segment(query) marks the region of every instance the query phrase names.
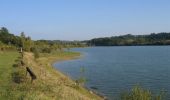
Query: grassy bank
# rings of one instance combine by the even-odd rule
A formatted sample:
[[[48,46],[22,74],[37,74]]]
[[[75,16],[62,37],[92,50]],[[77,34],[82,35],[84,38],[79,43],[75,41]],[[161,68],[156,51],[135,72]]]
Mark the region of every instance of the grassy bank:
[[[7,53],[2,53],[0,56],[0,66],[1,64],[0,75],[1,80],[0,82],[1,88],[0,90],[1,94],[0,98],[7,99],[16,99],[37,100],[99,100],[103,99],[94,94],[89,92],[89,91],[78,85],[72,80],[58,71],[54,68],[53,68],[51,64],[55,61],[67,60],[76,58],[80,56],[80,54],[78,53],[66,52],[58,52],[47,54],[40,54],[40,58],[39,58],[35,60],[34,55],[31,53],[25,52],[24,55],[23,60],[25,64],[24,66],[20,66],[12,67],[12,64],[18,64],[19,56],[19,54],[15,52],[5,52]],[[31,82],[31,78],[29,74],[26,74],[26,72],[25,67],[29,67],[35,74],[37,78],[35,81]]]
[[[12,79],[11,75],[14,70],[15,69],[11,66],[15,63],[15,61],[19,56],[20,55],[16,52],[1,52],[0,50],[0,100],[2,100],[6,98],[8,94],[7,94],[13,82]]]

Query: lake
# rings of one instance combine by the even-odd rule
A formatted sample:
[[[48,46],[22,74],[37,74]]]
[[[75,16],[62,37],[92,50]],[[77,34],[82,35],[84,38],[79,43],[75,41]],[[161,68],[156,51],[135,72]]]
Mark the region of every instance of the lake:
[[[77,79],[82,75],[86,77],[87,81],[85,84],[86,87],[93,90],[98,92],[107,97],[111,100],[117,99],[121,93],[127,90],[129,90],[135,85],[139,85],[143,87],[151,90],[155,93],[162,91],[162,90],[166,92],[166,96],[169,100],[170,98],[170,46],[116,46],[112,47],[99,47],[79,48],[75,48],[70,50],[82,53],[82,57],[79,59],[72,60],[55,63],[54,65],[56,68],[58,70],[69,76],[73,79]],[[80,72],[81,68],[84,68],[85,70],[82,74],[81,70]]]

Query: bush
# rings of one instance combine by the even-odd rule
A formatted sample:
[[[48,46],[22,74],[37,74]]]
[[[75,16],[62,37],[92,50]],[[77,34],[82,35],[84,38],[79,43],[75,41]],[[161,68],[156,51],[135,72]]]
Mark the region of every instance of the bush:
[[[46,47],[47,48],[43,48],[42,50],[42,53],[51,53],[51,49]]]
[[[31,48],[31,52],[35,53],[34,54],[35,59],[39,58],[40,54],[39,56],[39,52],[37,48]]]

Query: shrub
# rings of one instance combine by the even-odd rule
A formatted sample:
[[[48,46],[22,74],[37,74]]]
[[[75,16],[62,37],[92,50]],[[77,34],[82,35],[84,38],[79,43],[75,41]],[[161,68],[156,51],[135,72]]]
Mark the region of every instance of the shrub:
[[[39,52],[37,48],[31,48],[31,52],[35,53],[34,54],[35,59],[39,58],[40,54],[39,56]]]
[[[42,49],[42,53],[51,53],[51,49],[47,47],[46,47]]]

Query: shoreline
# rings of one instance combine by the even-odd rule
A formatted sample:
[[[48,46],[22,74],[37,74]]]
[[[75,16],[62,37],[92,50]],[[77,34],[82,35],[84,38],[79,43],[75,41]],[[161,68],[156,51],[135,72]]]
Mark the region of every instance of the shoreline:
[[[15,51],[10,53],[8,52],[3,56],[1,58],[7,57],[3,60],[11,63],[5,67],[11,71],[3,73],[6,77],[3,79],[7,82],[3,84],[7,86],[8,87],[5,87],[3,91],[4,92],[0,91],[1,95],[0,98],[12,99],[16,99],[17,100],[22,98],[30,100],[103,100],[103,98],[96,94],[92,93],[91,93],[85,88],[74,83],[76,82],[72,80],[72,79],[58,70],[54,69],[53,65],[52,67],[52,62],[68,60],[78,58],[77,56],[81,55],[78,53],[59,52],[54,54],[55,53],[46,54],[42,53],[40,57],[36,59],[34,58],[34,54],[30,52],[24,52],[24,57],[23,55],[22,61],[24,62],[24,66],[20,65],[19,65],[16,67],[12,66],[16,64],[20,64],[20,61],[21,57],[19,53]],[[32,80],[32,78],[30,74],[26,74],[26,68],[29,68],[36,77],[36,79]],[[11,76],[11,73],[17,73],[16,76]],[[16,78],[20,81],[10,80],[14,78]],[[11,77],[12,78],[8,79],[7,77]],[[12,59],[12,62],[8,59]],[[7,64],[5,63],[1,63],[5,65]],[[7,91],[8,89],[12,91]]]
[[[45,75],[46,76],[42,75],[39,76],[40,80],[44,80],[44,83],[47,84],[54,84],[51,86],[59,85],[62,90],[65,94],[61,94],[62,96],[62,98],[67,99],[75,100],[76,99],[89,100],[93,99],[94,100],[104,100],[104,98],[100,95],[94,92],[93,93],[88,90],[90,89],[84,88],[86,87],[76,85],[76,83],[72,78],[58,70],[54,67],[54,63],[57,63],[63,61],[71,60],[76,59],[80,59],[78,58],[82,57],[80,53],[76,52],[57,52],[59,53],[46,54],[42,54],[36,61],[36,62],[39,66],[43,66],[44,67],[40,69],[44,71],[42,71]],[[55,87],[50,87],[54,90]],[[36,74],[39,72],[35,72]],[[31,68],[34,69],[36,68]]]
[[[54,65],[54,64],[67,61],[72,60],[80,59],[84,56],[79,52],[75,52],[78,53],[80,53],[80,55],[73,58],[67,59],[57,61],[53,60],[55,61],[52,61],[51,65],[54,69],[55,67],[55,70],[61,73],[67,77],[71,80],[75,82],[76,81],[69,76],[63,73],[63,72],[58,70]],[[96,95],[104,99],[105,100],[107,100],[107,97],[103,95],[96,90],[91,89],[85,86],[80,86],[84,88],[91,93]]]

